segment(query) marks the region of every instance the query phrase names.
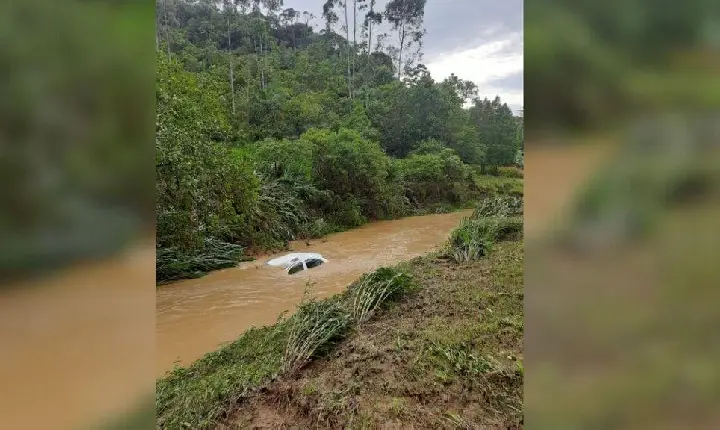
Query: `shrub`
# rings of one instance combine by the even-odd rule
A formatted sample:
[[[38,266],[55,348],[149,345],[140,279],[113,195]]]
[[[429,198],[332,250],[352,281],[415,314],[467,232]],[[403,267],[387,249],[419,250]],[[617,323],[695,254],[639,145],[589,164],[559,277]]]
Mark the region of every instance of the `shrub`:
[[[313,172],[314,184],[318,189],[327,190],[343,202],[354,197],[363,216],[374,218],[381,218],[386,214],[382,213],[383,201],[392,189],[389,185],[391,177],[391,162],[378,143],[363,138],[358,131],[343,129],[336,133],[328,130],[313,129],[304,134],[300,139],[301,145],[310,144],[313,149]],[[353,212],[349,206],[340,205],[340,209]],[[351,216],[350,221],[358,221],[357,217]]]
[[[398,165],[402,175],[405,187],[405,194],[409,201],[416,207],[423,207],[434,203],[445,202],[455,204],[467,200],[472,183],[470,170],[451,149],[446,148],[438,149],[437,145],[431,142],[427,142],[406,158],[398,161]]]
[[[520,178],[511,178],[499,176],[484,175],[479,173],[481,169],[479,167],[475,167],[475,183],[479,194],[484,195],[497,195],[495,194],[521,196],[524,194],[523,188],[523,180]]]

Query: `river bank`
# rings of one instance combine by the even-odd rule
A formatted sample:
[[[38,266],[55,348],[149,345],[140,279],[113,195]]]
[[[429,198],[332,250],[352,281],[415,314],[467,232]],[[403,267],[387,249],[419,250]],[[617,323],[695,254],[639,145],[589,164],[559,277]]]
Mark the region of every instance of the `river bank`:
[[[226,342],[234,340],[250,327],[273,324],[280,313],[294,309],[301,301],[308,283],[312,281],[315,294],[321,299],[339,293],[360,276],[384,266],[394,265],[428,253],[441,246],[453,229],[473,211],[465,211],[410,217],[397,220],[379,221],[317,240],[290,242],[289,249],[293,251],[318,252],[330,262],[309,271],[289,276],[283,270],[266,266],[267,259],[283,254],[267,254],[256,261],[240,263],[237,267],[216,271],[201,278],[182,281],[156,289],[156,370],[158,378],[176,364],[187,365]]]
[[[279,320],[277,324],[248,331],[232,343],[157,381],[157,427],[172,429],[186,424],[193,428],[217,428],[252,425],[274,429],[292,423],[307,426],[403,425],[444,428],[465,424],[518,425],[522,414],[522,262],[521,221],[515,219],[476,218],[463,224],[443,252],[431,254],[391,268],[380,269],[352,284],[345,293],[323,300],[305,302],[293,317]],[[374,303],[369,312],[359,312],[356,303]]]

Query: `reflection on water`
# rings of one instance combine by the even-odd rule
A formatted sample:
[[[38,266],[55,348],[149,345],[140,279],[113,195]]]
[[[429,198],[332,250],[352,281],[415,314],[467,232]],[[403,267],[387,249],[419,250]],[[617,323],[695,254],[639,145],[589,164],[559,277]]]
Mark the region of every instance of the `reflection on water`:
[[[156,295],[157,359],[156,363],[158,377],[171,368],[177,360],[183,366],[217,348],[219,344],[233,340],[249,327],[273,324],[282,311],[291,310],[299,303],[308,282],[312,282],[314,295],[325,297],[339,292],[359,276],[380,266],[393,264],[425,254],[443,243],[451,231],[470,211],[433,215],[372,223],[350,231],[331,235],[325,239],[312,241],[309,246],[304,242],[291,243],[292,251],[320,253],[329,262],[311,270],[289,275],[281,268],[269,267],[265,263],[271,256],[264,257],[252,262],[242,263],[239,267],[214,272],[200,279],[186,280],[160,287]]]

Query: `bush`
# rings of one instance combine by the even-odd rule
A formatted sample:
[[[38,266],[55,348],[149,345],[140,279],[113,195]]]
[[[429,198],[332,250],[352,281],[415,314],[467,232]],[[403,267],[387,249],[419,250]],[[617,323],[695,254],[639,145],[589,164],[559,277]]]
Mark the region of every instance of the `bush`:
[[[511,195],[520,197],[524,195],[523,184],[523,179],[519,178],[513,178],[480,174],[480,168],[475,166],[475,184],[480,195]]]
[[[396,192],[392,182],[391,161],[385,154],[378,143],[363,138],[358,131],[343,129],[336,133],[328,130],[313,129],[304,134],[299,141],[301,145],[308,144],[312,146],[313,156],[313,172],[314,184],[318,189],[327,190],[343,202],[355,198],[363,217],[382,218],[387,216],[385,200],[398,197],[392,195]],[[339,218],[344,218],[349,214],[350,226],[359,220],[350,206],[340,205],[338,209],[347,212]]]
[[[357,199],[351,197],[344,200],[339,200],[336,204],[335,209],[330,216],[329,215],[331,223],[347,228],[353,228],[365,224],[368,220],[364,215],[360,205]]]
[[[442,202],[457,204],[468,199],[472,183],[470,170],[451,149],[443,148],[431,142],[427,142],[406,158],[398,161],[398,166],[403,178],[405,189],[405,195],[413,206],[420,207]]]

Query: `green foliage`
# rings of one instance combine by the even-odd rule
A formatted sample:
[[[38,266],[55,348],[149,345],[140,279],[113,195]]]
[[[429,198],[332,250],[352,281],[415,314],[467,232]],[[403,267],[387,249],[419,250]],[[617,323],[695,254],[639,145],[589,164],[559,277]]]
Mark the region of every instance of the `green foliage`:
[[[401,294],[408,291],[412,285],[411,278],[406,274],[390,268],[381,268],[370,274],[364,276],[359,280],[348,288],[349,300],[352,304],[351,313],[353,320],[358,323],[363,323],[372,316],[375,310],[379,308],[382,304],[397,297]]]
[[[430,140],[423,143],[405,159],[398,160],[398,167],[403,177],[406,196],[415,207],[420,207],[441,202],[447,202],[455,204],[465,201],[469,198],[470,189],[474,189],[471,171],[451,149],[444,147],[435,141]]]
[[[483,199],[478,205],[474,211],[472,216],[476,218],[496,216],[513,216],[522,215],[524,211],[524,203],[522,198],[510,195],[502,195],[498,196],[494,196]]]
[[[478,189],[478,193],[483,196],[502,195],[512,195],[520,197],[524,195],[523,184],[523,180],[520,178],[513,178],[505,176],[501,176],[481,175],[481,167],[475,167],[475,183]]]
[[[338,213],[345,219],[344,224],[351,226],[361,221],[361,217],[382,218],[393,216],[387,202],[401,198],[393,181],[391,160],[385,155],[378,143],[364,138],[357,130],[341,129],[338,133],[322,130],[311,130],[302,136],[299,143],[313,145],[313,171],[314,181],[317,188],[330,191],[334,199],[333,205],[339,209]]]
[[[497,175],[499,176],[513,178],[524,178],[524,171],[517,167],[500,167],[497,171]],[[519,157],[520,161],[522,158],[522,155],[518,152],[516,159]],[[516,160],[516,164],[522,164],[522,161],[517,162]]]
[[[371,99],[367,105],[367,112],[373,126],[379,131],[383,147],[388,154],[398,157],[405,156],[424,140],[435,139],[465,148],[468,155],[467,162],[477,162],[477,153],[482,152],[480,147],[473,150],[470,146],[480,146],[480,138],[473,129],[467,115],[462,108],[462,102],[457,97],[454,90],[442,84],[436,84],[428,74],[423,74],[416,83],[409,86],[396,82],[373,89],[370,94]]]
[[[157,82],[156,185],[157,242],[159,246],[174,246],[185,252],[202,247],[205,238],[230,239],[233,235],[230,226],[242,221],[257,194],[258,182],[252,172],[250,164],[241,153],[232,151],[223,142],[228,136],[227,118],[219,101],[222,97],[218,86],[211,80],[198,79],[194,74],[180,70],[179,64],[173,61],[168,63],[159,57]]]
[[[495,168],[514,164],[519,142],[518,137],[518,122],[507,104],[501,103],[501,98],[497,97],[493,100],[475,100],[474,106],[470,108],[470,117],[477,127],[487,151],[482,165]]]
[[[467,163],[483,165],[487,155],[505,143],[495,143],[493,127],[483,128],[462,105],[477,95],[476,85],[453,76],[442,82],[435,82],[421,63],[405,71],[404,66],[417,60],[425,1],[396,1],[385,15],[398,32],[405,31],[402,22],[411,27],[400,52],[388,55],[371,46],[358,50],[330,28],[318,35],[307,22],[299,22],[300,13],[289,9],[281,12],[277,2],[269,2],[259,11],[249,2],[229,2],[220,8],[217,3],[180,0],[163,0],[157,3],[156,150],[156,205],[159,281],[197,275],[214,267],[228,267],[233,263],[206,246],[206,241],[236,245],[253,252],[284,248],[289,240],[319,236],[360,225],[374,219],[396,218],[426,209],[463,206],[479,191]],[[372,9],[366,24],[379,24],[384,17]],[[504,123],[491,115],[505,112],[501,107],[486,115],[491,124]],[[332,21],[336,2],[330,2],[326,17]],[[393,75],[407,71],[403,81]]]
[[[464,220],[460,227],[452,233],[444,255],[459,263],[463,263],[481,258],[489,253],[494,243],[500,240],[504,240],[518,233],[521,233],[523,229],[523,223],[522,218],[518,217],[511,218],[501,217],[491,217],[489,218],[468,218]]]

